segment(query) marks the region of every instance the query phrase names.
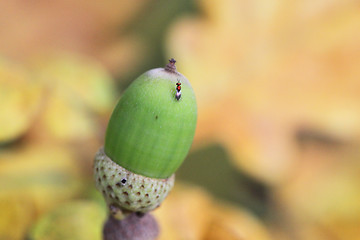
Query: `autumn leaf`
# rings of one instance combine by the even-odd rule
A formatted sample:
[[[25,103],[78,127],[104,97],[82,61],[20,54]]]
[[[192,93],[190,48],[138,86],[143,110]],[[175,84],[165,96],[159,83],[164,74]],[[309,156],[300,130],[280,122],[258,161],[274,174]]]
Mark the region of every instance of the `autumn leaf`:
[[[28,131],[34,120],[40,106],[42,90],[41,84],[33,78],[27,70],[22,66],[2,58],[0,60],[0,143],[8,142],[14,140]]]
[[[223,239],[240,240],[245,239],[252,240],[271,240],[269,232],[262,222],[253,215],[244,209],[232,206],[229,204],[221,203],[203,189],[198,187],[186,185],[182,183],[177,183],[174,189],[160,207],[153,212],[158,221],[161,229],[159,239],[172,239],[176,240],[180,239],[197,240]]]
[[[358,142],[360,133],[360,87],[358,63],[360,59],[359,45],[360,34],[357,30],[360,26],[359,6],[356,1],[268,1],[198,1],[203,12],[202,16],[190,16],[182,18],[173,25],[168,35],[167,48],[169,55],[176,57],[178,61],[178,69],[190,79],[197,95],[199,114],[195,145],[199,146],[212,142],[218,142],[224,145],[232,155],[236,166],[268,184],[276,184],[286,180],[297,165],[295,158],[299,150],[297,139],[299,132],[305,129],[313,135],[335,140],[339,142]]]

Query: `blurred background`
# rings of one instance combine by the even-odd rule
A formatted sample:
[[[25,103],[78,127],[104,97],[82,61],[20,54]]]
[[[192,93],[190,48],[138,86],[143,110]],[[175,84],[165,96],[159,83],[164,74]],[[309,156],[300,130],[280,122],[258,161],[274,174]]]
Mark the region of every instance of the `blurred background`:
[[[171,57],[176,58],[178,71],[188,77],[195,91],[198,103],[198,123],[195,139],[190,153],[178,172],[176,186],[162,206],[154,212],[161,228],[160,239],[189,240],[286,240],[355,240],[360,238],[360,2],[355,0],[176,0],[172,1],[160,0],[115,1],[85,0],[71,1],[16,0],[0,2],[0,240],[31,239],[35,240],[82,239],[100,240],[102,228],[106,215],[105,205],[92,180],[92,161],[97,150],[103,144],[106,125],[112,110],[124,90],[138,75],[152,68],[164,66]]]

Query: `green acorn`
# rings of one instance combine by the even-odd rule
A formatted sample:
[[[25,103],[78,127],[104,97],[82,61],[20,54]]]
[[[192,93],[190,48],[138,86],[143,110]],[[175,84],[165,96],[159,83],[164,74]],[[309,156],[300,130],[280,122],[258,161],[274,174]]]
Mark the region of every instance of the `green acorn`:
[[[197,108],[194,92],[188,80],[181,74],[176,71],[175,60],[171,59],[165,68],[159,68],[148,71],[140,76],[130,85],[121,98],[114,110],[107,128],[104,148],[100,149],[95,158],[94,173],[97,188],[102,192],[108,205],[116,216],[118,208],[122,213],[133,212],[140,212],[145,213],[158,207],[174,185],[174,174],[185,158],[192,143],[195,131],[197,116]]]

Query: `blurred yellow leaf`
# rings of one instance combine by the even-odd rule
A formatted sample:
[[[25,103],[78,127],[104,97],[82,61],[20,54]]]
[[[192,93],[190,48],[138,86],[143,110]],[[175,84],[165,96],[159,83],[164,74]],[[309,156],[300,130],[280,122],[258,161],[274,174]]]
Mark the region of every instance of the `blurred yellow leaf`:
[[[11,150],[0,150],[0,198],[6,202],[12,199],[26,200],[29,203],[16,206],[20,208],[24,219],[36,217],[53,208],[58,204],[80,194],[81,184],[81,175],[79,169],[73,155],[67,149],[60,146],[44,145],[28,145],[27,147]],[[0,209],[0,212],[5,212],[5,209]],[[10,229],[3,229],[6,231],[10,231]]]
[[[29,129],[39,108],[42,90],[41,85],[23,68],[5,59],[0,59],[0,143],[13,140],[22,135]]]
[[[297,133],[304,126],[323,133],[327,136],[342,141],[355,143],[360,140],[360,73],[358,65],[360,61],[360,15],[357,1],[284,1],[260,1],[202,0],[199,4],[204,13],[201,17],[186,17],[176,22],[169,31],[167,49],[170,56],[174,56],[178,61],[178,69],[190,79],[197,95],[199,116],[195,144],[205,144],[210,141],[219,142],[226,146],[233,157],[235,165],[268,184],[276,184],[286,180],[297,165],[295,157],[299,150],[296,140]]]
[[[359,166],[358,161],[360,142],[360,50],[360,6],[357,0],[309,1],[304,1],[218,0],[200,0],[199,5],[203,13],[200,17],[188,16],[177,21],[170,29],[167,41],[167,54],[177,59],[178,69],[190,79],[197,95],[199,120],[195,140],[195,146],[216,142],[224,145],[230,153],[235,166],[271,186],[274,193],[272,206],[280,217],[278,228],[286,232],[277,234],[285,239],[357,239],[359,235]]]
[[[188,240],[213,239],[231,239],[241,240],[245,239],[252,240],[270,240],[266,229],[259,220],[249,213],[244,210],[222,204],[215,202],[213,198],[201,188],[184,185],[177,183],[175,187],[168,197],[159,208],[155,210],[154,214],[159,223],[161,231],[158,239],[169,239],[176,240],[184,239]]]
[[[182,239],[193,240],[202,239],[211,220],[212,212],[213,208],[212,201],[209,195],[200,188],[188,187],[181,185],[177,183],[176,186],[159,208],[155,210],[154,214],[160,226],[161,230],[159,240],[168,239],[178,240]]]
[[[277,211],[286,212],[286,218],[281,221],[286,221],[297,229],[297,234],[303,239],[339,239],[344,240],[357,239],[360,233],[360,166],[357,156],[351,160],[354,156],[347,156],[343,154],[342,161],[335,164],[327,164],[327,158],[321,159],[320,155],[314,156],[314,159],[307,159],[302,166],[298,168],[291,179],[274,190],[274,198],[277,203]],[[343,164],[350,161],[354,161],[353,165]]]
[[[97,113],[106,113],[112,108],[115,101],[115,85],[113,79],[104,67],[93,59],[89,57],[85,57],[74,53],[59,53],[47,54],[36,58],[31,65],[31,69],[40,77],[43,83],[48,89],[49,91],[53,91],[62,97],[71,99],[74,101],[81,101],[85,108],[89,109]]]
[[[65,239],[70,240],[102,240],[102,229],[106,215],[106,210],[96,203],[94,202],[84,200],[82,201],[71,202],[58,206],[57,208],[43,216],[33,227],[29,235],[31,240],[61,240]]]
[[[99,127],[97,121],[99,116],[109,115],[115,103],[115,85],[109,73],[98,63],[90,58],[82,57],[75,54],[56,53],[45,55],[34,60],[30,66],[35,73],[41,80],[46,90],[42,111],[38,119],[36,129],[33,133],[44,138],[51,137],[65,141],[90,139],[96,137]]]
[[[208,228],[208,231],[204,239],[209,240],[225,239],[230,240],[271,240],[270,235],[261,223],[253,216],[249,213],[244,210],[241,210],[234,207],[223,205],[225,206],[220,206],[214,209],[215,214],[212,219],[212,222]]]
[[[25,234],[34,217],[34,212],[31,210],[34,210],[32,203],[25,198],[20,198],[15,195],[14,196],[10,195],[3,196],[5,195],[0,196],[0,240],[20,240],[24,239]]]

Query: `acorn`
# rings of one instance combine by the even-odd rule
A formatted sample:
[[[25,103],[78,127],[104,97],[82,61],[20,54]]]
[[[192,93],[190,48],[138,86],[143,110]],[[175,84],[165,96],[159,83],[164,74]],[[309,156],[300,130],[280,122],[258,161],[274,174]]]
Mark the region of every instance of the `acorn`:
[[[184,160],[191,146],[195,132],[197,117],[197,106],[194,92],[187,78],[181,74],[177,72],[174,59],[170,59],[165,68],[158,68],[147,71],[136,79],[126,90],[117,104],[112,114],[107,128],[104,147],[99,150],[95,157],[94,174],[97,189],[102,193],[112,213],[118,220],[133,212],[146,213],[158,207],[173,187],[175,178],[175,172]]]

